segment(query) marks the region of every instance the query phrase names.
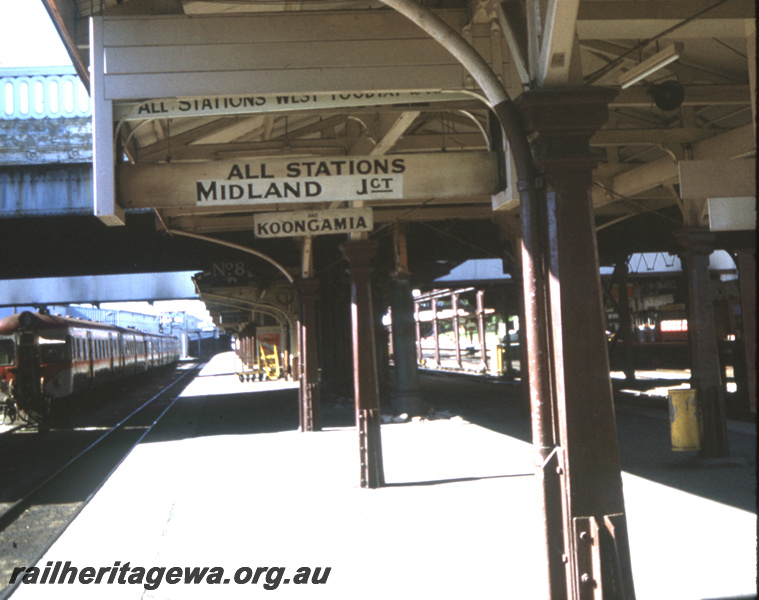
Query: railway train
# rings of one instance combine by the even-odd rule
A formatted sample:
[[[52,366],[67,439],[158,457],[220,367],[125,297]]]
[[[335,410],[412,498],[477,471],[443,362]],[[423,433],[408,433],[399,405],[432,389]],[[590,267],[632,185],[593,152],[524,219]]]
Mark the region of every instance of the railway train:
[[[13,421],[17,418],[30,422],[43,423],[60,399],[133,374],[176,363],[180,356],[180,343],[176,337],[151,333],[72,318],[51,315],[44,312],[25,311],[0,319],[0,407],[3,420]]]

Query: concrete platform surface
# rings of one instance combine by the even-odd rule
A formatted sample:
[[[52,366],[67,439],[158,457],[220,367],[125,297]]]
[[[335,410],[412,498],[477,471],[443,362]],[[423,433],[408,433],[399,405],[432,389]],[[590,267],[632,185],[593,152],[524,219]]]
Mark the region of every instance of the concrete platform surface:
[[[170,415],[171,435],[159,432],[132,453],[37,566],[68,561],[79,569],[130,565],[124,579],[155,567],[190,569],[223,567],[218,583],[169,583],[164,572],[159,585],[150,591],[138,584],[107,583],[108,572],[101,583],[23,584],[12,597],[16,600],[47,598],[108,599],[281,598],[378,599],[435,598],[534,599],[546,597],[536,485],[530,445],[457,418],[381,426],[387,488],[369,490],[358,488],[358,439],[354,428],[335,428],[307,435],[296,431],[192,437],[193,421],[212,392],[217,398],[223,386],[283,388],[283,384],[236,384],[221,359],[211,362],[185,393],[184,409]],[[756,591],[756,515],[627,474],[623,475],[636,589],[638,599],[704,600],[720,598],[754,598]],[[256,582],[234,583],[250,577],[257,567],[270,567]],[[311,583],[316,567],[325,583]],[[306,572],[303,567],[311,570],[308,584],[297,582]]]

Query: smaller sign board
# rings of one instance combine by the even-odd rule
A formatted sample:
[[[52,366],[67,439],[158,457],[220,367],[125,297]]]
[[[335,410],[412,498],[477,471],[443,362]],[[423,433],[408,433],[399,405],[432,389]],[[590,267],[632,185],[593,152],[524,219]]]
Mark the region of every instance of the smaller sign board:
[[[404,105],[437,101],[460,101],[471,100],[471,94],[464,92],[423,90],[425,91],[389,91],[350,93],[327,93],[300,95],[275,95],[271,94],[169,98],[164,98],[139,102],[126,102],[117,104],[114,108],[114,119],[118,121],[143,120],[149,118],[212,117],[301,110],[305,108],[324,110],[339,108],[380,105]]]
[[[373,214],[370,208],[356,208],[354,209],[344,209],[263,213],[254,215],[254,235],[259,238],[291,237],[349,233],[356,232],[369,232],[373,230]]]

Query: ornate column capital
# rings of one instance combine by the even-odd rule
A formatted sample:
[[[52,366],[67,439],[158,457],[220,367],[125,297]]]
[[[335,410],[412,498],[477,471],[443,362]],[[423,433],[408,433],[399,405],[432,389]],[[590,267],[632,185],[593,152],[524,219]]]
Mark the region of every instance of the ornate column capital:
[[[678,244],[684,248],[687,252],[693,255],[709,255],[714,251],[716,242],[716,234],[705,228],[688,227],[677,231],[673,234]]]
[[[617,90],[610,88],[595,87],[591,88],[579,88],[526,91],[514,102],[522,114],[534,150],[536,162],[544,170],[593,168],[597,161],[590,155],[589,146],[590,138],[608,121],[608,104],[617,95]]]
[[[543,135],[569,134],[591,136],[608,121],[608,105],[619,92],[613,88],[596,87],[568,88],[526,91],[514,101],[522,114],[528,133],[536,132]]]
[[[319,296],[317,291],[320,283],[320,279],[310,278],[306,279],[300,278],[296,278],[296,285],[302,299],[315,299]]]
[[[353,277],[369,276],[374,269],[371,263],[376,254],[378,242],[371,240],[356,240],[354,241],[348,241],[340,245],[344,258],[349,262],[348,271]]]

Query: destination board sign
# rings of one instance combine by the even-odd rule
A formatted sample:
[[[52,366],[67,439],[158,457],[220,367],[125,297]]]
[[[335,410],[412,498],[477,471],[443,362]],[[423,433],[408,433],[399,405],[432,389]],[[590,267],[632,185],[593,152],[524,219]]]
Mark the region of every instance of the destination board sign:
[[[230,205],[236,206],[285,205],[296,203],[347,201],[366,201],[368,205],[402,200],[436,198],[453,198],[477,195],[490,196],[499,190],[498,153],[478,152],[448,152],[444,153],[418,153],[399,155],[308,157],[291,158],[277,157],[162,164],[120,164],[116,167],[119,185],[118,194],[120,206],[127,208],[197,207],[226,209]]]
[[[408,92],[380,91],[382,92],[313,94],[293,95],[237,95],[157,99],[140,102],[119,103],[114,108],[114,120],[119,121],[141,120],[151,118],[172,118],[233,115],[288,111],[307,109],[320,109],[397,104],[408,104],[424,102],[456,101],[471,100],[472,94],[464,92],[434,91],[414,91]]]
[[[371,209],[361,208],[357,209],[347,209],[262,213],[254,215],[254,235],[259,238],[294,237],[361,232],[371,232],[373,228],[373,214]]]
[[[403,174],[406,170],[405,159],[400,157],[386,158],[359,157],[355,158],[337,158],[321,160],[295,160],[283,163],[279,162],[256,161],[236,163],[226,170],[225,178],[196,180],[196,206],[212,206],[283,202],[355,201],[381,198],[396,199],[403,197]]]

